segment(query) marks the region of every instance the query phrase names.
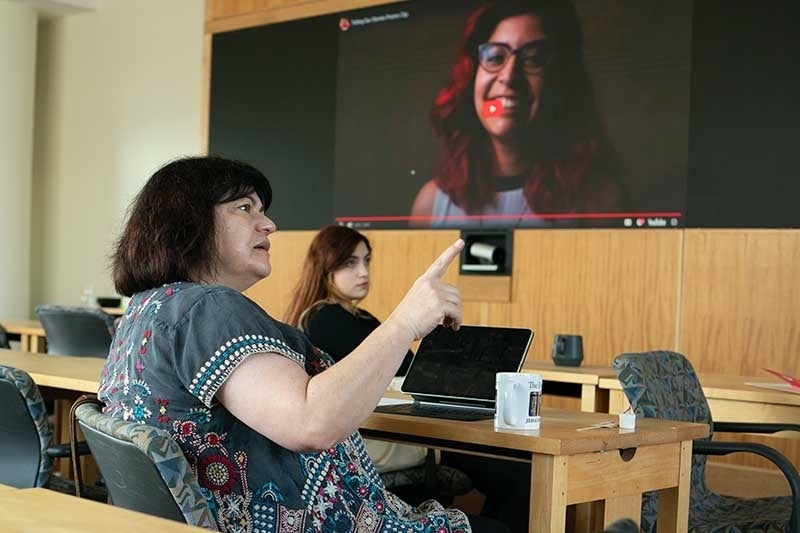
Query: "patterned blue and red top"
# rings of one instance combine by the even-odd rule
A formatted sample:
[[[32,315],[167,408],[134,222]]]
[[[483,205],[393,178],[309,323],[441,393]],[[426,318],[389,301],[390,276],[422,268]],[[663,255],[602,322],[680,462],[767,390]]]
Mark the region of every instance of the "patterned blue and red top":
[[[106,403],[105,412],[117,418],[156,426],[168,431],[183,450],[195,473],[221,531],[244,532],[372,531],[441,533],[470,531],[466,516],[458,510],[442,508],[436,501],[426,502],[416,509],[408,505],[385,489],[357,431],[331,449],[310,453],[298,453],[285,449],[241,422],[215,400],[215,393],[241,362],[253,354],[275,351],[302,366],[310,376],[319,373],[332,364],[331,357],[311,345],[300,331],[275,320],[242,294],[227,287],[177,283],[134,295],[114,339],[101,379],[99,397]]]

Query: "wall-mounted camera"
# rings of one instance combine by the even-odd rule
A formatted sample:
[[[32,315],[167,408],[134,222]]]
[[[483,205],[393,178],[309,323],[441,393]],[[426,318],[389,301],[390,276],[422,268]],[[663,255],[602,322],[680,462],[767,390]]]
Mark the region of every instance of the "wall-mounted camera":
[[[485,230],[481,231],[463,230],[460,237],[465,241],[465,246],[461,253],[460,262],[460,274],[465,275],[502,275],[506,276],[511,273],[512,257],[512,230]]]

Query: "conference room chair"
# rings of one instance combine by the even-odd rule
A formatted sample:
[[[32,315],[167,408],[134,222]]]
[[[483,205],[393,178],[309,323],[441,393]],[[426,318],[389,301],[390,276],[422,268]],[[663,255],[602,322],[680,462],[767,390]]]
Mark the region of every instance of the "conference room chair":
[[[97,308],[75,307],[52,305],[40,305],[35,308],[35,312],[45,332],[48,353],[52,354],[97,357],[107,357],[115,330],[114,317]]]
[[[212,530],[217,530],[214,518],[205,499],[189,464],[180,448],[167,432],[152,426],[119,420],[102,413],[100,403],[95,399],[78,399],[73,408],[75,420],[80,428],[104,479],[113,505]],[[76,468],[76,478],[81,479],[80,471]]]
[[[54,444],[53,433],[39,389],[28,373],[16,368],[0,365],[0,484],[21,488],[43,487],[71,494],[75,492],[74,484],[69,480],[53,475],[54,458],[70,458],[70,444]],[[86,493],[89,498],[106,502],[107,496],[105,490],[99,487],[89,487]],[[89,450],[85,443],[78,443],[77,448],[79,455],[87,455]]]
[[[690,362],[681,354],[668,351],[653,351],[644,353],[626,353],[615,358],[612,365],[628,400],[638,417],[707,423],[711,429],[708,438],[694,440],[691,473],[689,532],[784,532],[800,533],[800,478],[796,469],[786,457],[767,445],[756,443],[712,441],[713,431],[740,433],[740,432],[769,434],[781,431],[800,431],[800,425],[733,422],[714,422],[699,380]],[[791,496],[762,498],[741,498],[724,496],[710,490],[706,482],[706,461],[708,455],[726,455],[738,452],[752,453],[766,458],[778,467],[787,479],[791,490]],[[643,499],[641,526],[645,532],[655,531],[657,516],[657,493],[647,493]]]
[[[6,330],[0,324],[0,349],[10,349],[10,345],[7,334]]]

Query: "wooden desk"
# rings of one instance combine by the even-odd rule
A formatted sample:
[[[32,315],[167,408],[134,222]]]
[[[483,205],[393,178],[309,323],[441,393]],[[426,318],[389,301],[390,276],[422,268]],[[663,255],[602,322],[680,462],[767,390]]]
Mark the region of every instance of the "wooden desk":
[[[687,527],[692,439],[700,438],[709,434],[707,425],[647,419],[639,422],[635,430],[605,429],[576,431],[595,422],[609,420],[609,415],[550,409],[544,409],[541,430],[528,433],[515,431],[495,430],[491,420],[468,422],[374,413],[360,426],[365,437],[417,444],[443,449],[533,463],[531,474],[530,531],[562,533],[565,529],[566,508],[569,504],[604,500],[604,520],[606,524],[623,516],[639,519],[642,492],[660,489],[662,493],[660,531],[685,532]],[[626,448],[633,457],[619,452]]]
[[[142,531],[156,531],[166,533],[188,533],[194,531],[207,531],[176,522],[72,496],[41,488],[0,491],[0,507],[4,508],[2,530],[11,533],[27,533],[33,531],[104,533],[111,531],[138,533]]]
[[[125,311],[125,309],[121,307],[100,307],[101,310],[110,315],[115,317],[119,317],[123,315]]]
[[[106,360],[102,358],[86,357],[77,357],[20,352],[11,350],[0,349],[0,365],[10,366],[24,370],[29,373],[39,387],[50,387],[80,392],[96,393],[99,385],[100,374]]]
[[[46,352],[46,337],[44,329],[38,320],[24,319],[3,319],[0,323],[7,332],[11,334],[20,336],[20,351],[42,353]],[[126,310],[120,307],[114,308],[101,307],[101,310],[112,316],[117,317],[122,316]]]
[[[523,366],[523,372],[540,374],[544,382],[550,382],[581,385],[580,404],[581,412],[608,412],[608,401],[609,395],[607,389],[600,389],[598,385],[601,378],[616,378],[614,371],[609,367],[588,365],[575,367],[557,366],[552,361],[526,360]]]
[[[0,323],[7,332],[11,334],[20,336],[20,351],[25,352],[35,352],[40,353],[45,352],[45,334],[44,329],[38,320],[20,319],[1,320]]]
[[[746,385],[751,382],[770,382],[776,380],[768,376],[730,376],[710,374],[697,374],[708,402],[714,420],[719,421],[800,422],[800,395]],[[629,406],[618,380],[614,378],[600,378],[599,388],[609,392],[609,413],[620,412]],[[792,435],[786,432],[786,436]]]
[[[0,484],[0,491],[11,490],[18,490],[14,487],[13,487],[6,485]]]
[[[776,380],[770,376],[729,376],[713,374],[697,374],[708,402],[713,419],[722,422],[754,422],[797,423],[800,419],[800,395],[750,386],[747,382],[768,382]],[[763,497],[789,494],[788,483],[770,462],[750,454],[734,454],[726,457],[710,457],[707,472],[709,485],[715,490],[727,495],[743,497]],[[788,458],[796,467],[800,466],[800,435],[796,432],[783,432],[772,435],[726,434],[719,440],[763,443],[774,448]],[[627,409],[628,403],[617,379],[601,378],[598,388],[609,391],[609,412],[614,413]],[[744,475],[748,483],[740,483]]]

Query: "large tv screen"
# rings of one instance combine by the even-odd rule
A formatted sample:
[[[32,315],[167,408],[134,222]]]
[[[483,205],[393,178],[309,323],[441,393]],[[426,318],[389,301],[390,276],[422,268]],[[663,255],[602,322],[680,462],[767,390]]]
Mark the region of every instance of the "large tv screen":
[[[680,225],[685,206],[688,147],[691,2],[593,0],[528,2],[534,14],[503,7],[488,10],[481,1],[417,0],[215,35],[213,44],[210,151],[238,157],[265,169],[276,188],[274,215],[283,229],[313,228],[335,221],[360,228],[413,227],[558,227],[569,226]]]
[[[496,2],[500,8],[488,8],[483,0],[416,0],[216,34],[213,39],[209,141],[209,152],[244,159],[265,171],[273,184],[276,199],[270,211],[281,229],[314,229],[335,222],[358,228],[455,227],[686,227],[687,203],[693,206],[691,222],[714,225],[704,206],[720,203],[718,195],[688,203],[686,190],[707,194],[713,155],[722,153],[702,134],[703,118],[693,94],[704,94],[697,80],[708,79],[718,61],[692,50],[698,7],[689,0],[541,0]],[[700,8],[702,23],[720,25],[722,5]],[[734,30],[720,27],[721,38]],[[703,169],[700,178],[688,174]]]

